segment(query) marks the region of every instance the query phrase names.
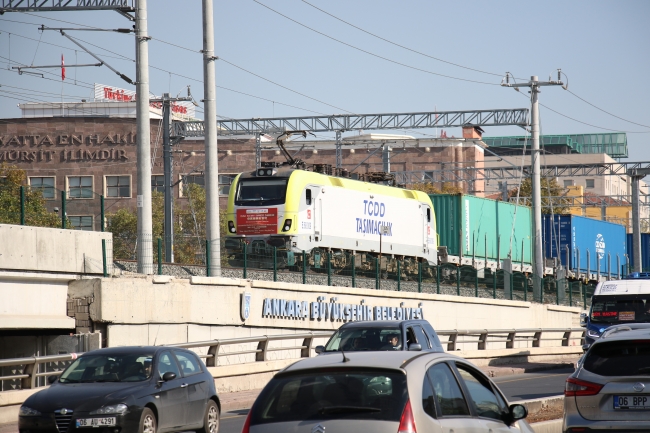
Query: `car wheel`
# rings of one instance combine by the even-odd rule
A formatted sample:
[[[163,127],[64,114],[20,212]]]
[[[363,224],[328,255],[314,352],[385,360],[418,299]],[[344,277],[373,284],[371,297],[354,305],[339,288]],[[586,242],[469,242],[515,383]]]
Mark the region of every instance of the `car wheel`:
[[[148,408],[145,408],[142,413],[139,426],[139,433],[157,433],[157,423],[156,418],[152,410]]]
[[[219,409],[217,405],[213,400],[209,400],[207,405],[206,410],[204,417],[204,421],[202,429],[197,430],[197,433],[218,433],[219,429],[219,425],[220,417]]]

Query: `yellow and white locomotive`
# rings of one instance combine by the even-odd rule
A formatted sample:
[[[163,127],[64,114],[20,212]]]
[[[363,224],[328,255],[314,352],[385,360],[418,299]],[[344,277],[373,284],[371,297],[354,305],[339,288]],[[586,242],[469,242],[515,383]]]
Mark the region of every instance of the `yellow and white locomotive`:
[[[263,167],[253,171],[238,175],[231,186],[228,202],[226,251],[233,257],[238,257],[245,242],[249,254],[275,248],[282,258],[282,265],[293,266],[299,253],[317,251],[341,252],[374,256],[380,255],[425,261],[432,265],[437,263],[437,241],[435,216],[430,198],[423,192],[367,182],[289,167]]]

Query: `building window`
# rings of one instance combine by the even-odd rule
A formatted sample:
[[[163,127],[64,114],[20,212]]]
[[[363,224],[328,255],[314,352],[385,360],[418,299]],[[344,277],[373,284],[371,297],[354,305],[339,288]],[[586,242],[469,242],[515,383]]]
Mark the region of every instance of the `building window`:
[[[93,231],[93,216],[68,216],[68,220],[69,219],[72,226],[75,230]]]
[[[42,194],[45,199],[55,199],[55,187],[54,189],[55,181],[55,177],[30,177],[29,182],[32,189],[41,190]]]
[[[181,197],[185,196],[187,195],[186,190],[187,186],[191,184],[200,185],[203,189],[205,186],[204,175],[200,174],[195,175],[193,174],[189,174],[187,175],[181,176],[181,183],[182,187],[178,190]]]
[[[75,198],[80,199],[89,198],[93,198],[93,176],[78,176],[76,177],[68,177],[68,194],[69,198]]]
[[[593,179],[586,179],[586,188],[594,188],[595,186],[595,180]]]
[[[127,198],[131,197],[131,176],[106,176],[106,197],[113,198]]]
[[[164,194],[164,175],[152,175],[151,177],[151,181],[152,191],[155,191],[160,192]]]
[[[563,183],[564,183],[564,187],[569,187],[574,185],[574,181],[572,180],[564,180]]]
[[[222,174],[224,175],[219,175],[219,194],[222,195],[228,195],[230,191],[230,187],[235,178],[236,178],[237,174]]]

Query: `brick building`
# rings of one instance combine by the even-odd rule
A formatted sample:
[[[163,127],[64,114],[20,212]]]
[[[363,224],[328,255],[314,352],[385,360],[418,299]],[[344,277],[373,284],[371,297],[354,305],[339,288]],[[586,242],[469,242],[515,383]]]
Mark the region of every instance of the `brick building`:
[[[75,110],[65,105],[45,112],[37,110],[39,104],[21,104],[24,117],[0,121],[0,162],[25,169],[31,188],[41,188],[51,211],[61,206],[62,191],[66,192],[66,213],[75,227],[88,230],[100,230],[100,196],[104,197],[106,213],[110,214],[123,207],[136,207],[136,123],[130,108],[136,102],[111,102],[102,104],[112,109],[109,115],[94,103],[86,103],[86,108],[79,108],[80,103],[74,103]],[[388,168],[390,172],[401,171],[438,170],[442,168],[482,167],[484,157],[479,136],[467,138],[416,139],[406,136],[369,134],[358,136],[344,136],[342,167],[355,173],[377,172]],[[225,207],[230,184],[236,173],[255,169],[256,143],[254,136],[220,137],[218,143],[220,202]],[[203,184],[204,160],[204,139],[186,139],[174,146],[173,161],[174,194],[180,206],[184,206],[183,185],[189,183]],[[304,161],[308,164],[330,164],[335,167],[336,154],[334,142],[297,140],[287,143],[288,152]],[[152,109],[151,131],[152,189],[163,191],[162,123],[159,115]],[[263,136],[261,146],[262,161],[285,161],[272,137]],[[483,192],[483,185],[457,185],[471,191]],[[124,108],[123,113],[116,113],[118,104]],[[50,108],[57,103],[46,103]]]

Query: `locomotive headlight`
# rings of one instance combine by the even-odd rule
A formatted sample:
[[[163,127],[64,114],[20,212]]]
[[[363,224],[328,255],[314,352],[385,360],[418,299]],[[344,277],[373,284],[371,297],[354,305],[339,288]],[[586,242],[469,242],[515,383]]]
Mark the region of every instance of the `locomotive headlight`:
[[[234,233],[236,233],[236,229],[234,225],[233,221],[228,221],[228,226],[229,232]]]
[[[286,232],[290,230],[291,229],[292,221],[291,219],[286,219],[283,227],[283,231]]]

